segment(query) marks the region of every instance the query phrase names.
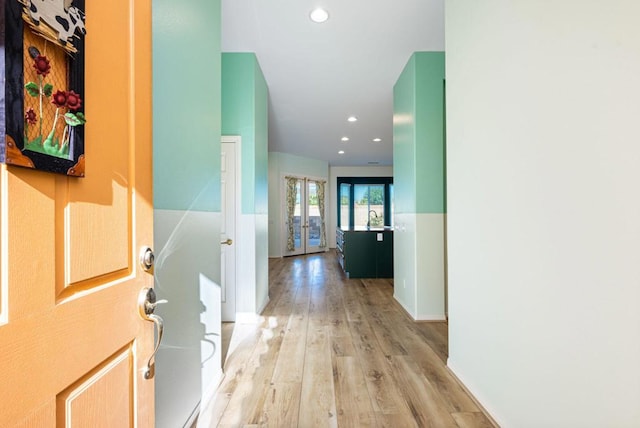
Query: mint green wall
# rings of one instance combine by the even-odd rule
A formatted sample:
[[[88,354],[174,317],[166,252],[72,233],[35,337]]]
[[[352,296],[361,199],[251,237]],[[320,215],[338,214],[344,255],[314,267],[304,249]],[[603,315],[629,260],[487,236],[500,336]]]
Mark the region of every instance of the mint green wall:
[[[445,209],[444,130],[444,102],[445,54],[441,52],[420,52],[415,54],[416,77],[416,96],[415,100],[416,122],[416,154],[415,158],[418,163],[416,170],[416,213],[444,213]]]
[[[180,2],[165,0],[153,0],[153,121],[154,209],[190,210],[220,212],[220,177],[221,91],[218,82],[221,70],[220,45],[220,0],[187,0]],[[175,16],[180,16],[188,10],[189,25],[180,25]]]
[[[268,160],[267,144],[268,140],[268,88],[254,53],[222,53],[222,135],[240,135],[242,139],[242,214],[267,214]]]
[[[255,214],[268,214],[268,91],[266,81],[257,61],[256,60],[255,65],[255,143],[256,147],[255,152]]]
[[[415,149],[415,100],[416,96],[415,81],[415,55],[412,55],[394,87],[394,118],[393,141],[394,177],[394,205],[396,214],[409,213],[415,213],[416,207],[415,182],[416,178]]]
[[[418,52],[411,57],[394,87],[394,176],[396,213],[445,213],[444,126],[444,82],[445,72],[444,65],[445,57],[443,52]]]

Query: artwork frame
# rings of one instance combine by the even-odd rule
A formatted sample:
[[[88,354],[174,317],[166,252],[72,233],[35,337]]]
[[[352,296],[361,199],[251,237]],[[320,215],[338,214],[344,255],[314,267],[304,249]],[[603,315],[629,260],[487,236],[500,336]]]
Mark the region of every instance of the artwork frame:
[[[84,14],[85,0],[0,0],[2,12],[0,19],[0,41],[4,52],[0,52],[0,66],[4,72],[5,80],[0,92],[0,132],[4,131],[5,138],[0,138],[0,163],[77,177],[85,176],[85,106],[84,100],[85,78],[85,41]]]

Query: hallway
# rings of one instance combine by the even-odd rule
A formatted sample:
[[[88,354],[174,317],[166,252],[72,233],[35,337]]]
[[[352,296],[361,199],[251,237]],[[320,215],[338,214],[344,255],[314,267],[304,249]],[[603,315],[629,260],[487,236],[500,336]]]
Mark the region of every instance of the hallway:
[[[241,427],[245,426],[298,427],[338,426],[343,427],[493,427],[490,422],[446,368],[447,348],[447,323],[414,323],[394,300],[392,281],[380,279],[372,280],[346,279],[332,252],[269,261],[270,302],[263,314],[259,325],[226,325],[222,334],[233,335],[225,365],[225,376],[210,406],[201,413],[199,426]]]

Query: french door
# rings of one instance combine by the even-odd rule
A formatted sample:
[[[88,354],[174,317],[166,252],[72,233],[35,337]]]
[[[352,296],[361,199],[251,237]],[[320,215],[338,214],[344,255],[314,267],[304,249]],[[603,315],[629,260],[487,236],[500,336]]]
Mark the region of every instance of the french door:
[[[290,177],[285,177],[284,222],[284,255],[286,256],[306,254],[325,251],[327,246],[326,241],[325,218],[325,199],[324,190],[325,184],[324,180],[317,180],[305,177]]]

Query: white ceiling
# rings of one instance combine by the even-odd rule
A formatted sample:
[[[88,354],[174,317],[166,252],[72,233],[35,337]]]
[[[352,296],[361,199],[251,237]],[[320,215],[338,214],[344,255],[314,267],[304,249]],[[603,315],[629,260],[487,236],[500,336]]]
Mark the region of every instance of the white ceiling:
[[[222,52],[255,52],[269,88],[269,151],[283,152],[326,161],[333,166],[356,166],[377,162],[381,165],[392,165],[392,134],[393,86],[412,53],[418,51],[444,51],[444,0],[222,0]],[[322,7],[329,12],[329,20],[322,24],[311,22],[309,12],[316,7]],[[346,118],[351,115],[358,116],[358,123],[348,123]],[[351,140],[345,143],[340,140],[345,135]],[[383,142],[372,142],[378,136]],[[345,154],[339,155],[338,150],[344,150]]]

